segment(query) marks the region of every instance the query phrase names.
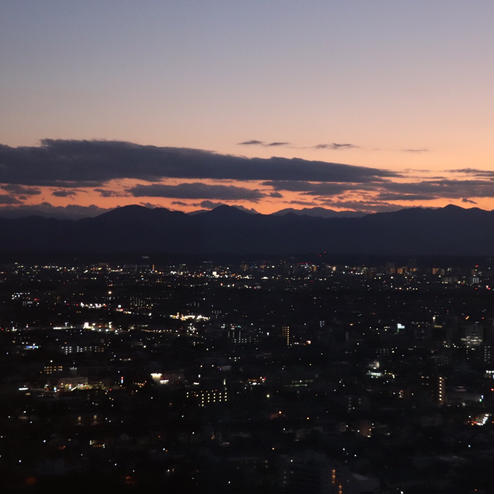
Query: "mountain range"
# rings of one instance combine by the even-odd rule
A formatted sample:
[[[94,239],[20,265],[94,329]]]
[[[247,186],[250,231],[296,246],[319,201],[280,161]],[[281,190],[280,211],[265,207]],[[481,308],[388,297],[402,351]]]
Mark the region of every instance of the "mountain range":
[[[197,255],[220,254],[259,255],[291,255],[317,253],[323,251],[332,254],[364,255],[459,256],[491,256],[494,250],[494,212],[474,208],[466,209],[451,205],[443,208],[413,208],[390,212],[340,217],[330,213],[325,217],[288,211],[267,215],[245,212],[233,206],[221,206],[209,211],[188,214],[163,208],[149,208],[135,205],[118,208],[95,217],[73,220],[33,216],[22,218],[0,218],[1,251],[45,252],[118,253],[134,252]]]
[[[337,211],[329,209],[318,207],[314,207],[310,208],[305,208],[299,209],[289,208],[281,210],[273,214],[278,215],[292,214],[304,216],[310,216],[324,218],[349,217],[361,217],[367,214],[363,212],[351,211]]]

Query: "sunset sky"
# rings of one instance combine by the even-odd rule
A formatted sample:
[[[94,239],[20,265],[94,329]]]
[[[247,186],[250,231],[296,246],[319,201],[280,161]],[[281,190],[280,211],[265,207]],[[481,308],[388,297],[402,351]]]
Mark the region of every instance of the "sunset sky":
[[[267,214],[284,208],[323,207],[339,210],[380,211],[412,206],[441,206],[452,203],[465,207],[494,208],[493,114],[494,4],[491,0],[331,0],[167,1],[85,0],[80,2],[43,0],[5,0],[0,3],[0,212],[40,210],[84,215],[125,204],[153,205],[188,211],[213,207],[218,203],[235,204]]]

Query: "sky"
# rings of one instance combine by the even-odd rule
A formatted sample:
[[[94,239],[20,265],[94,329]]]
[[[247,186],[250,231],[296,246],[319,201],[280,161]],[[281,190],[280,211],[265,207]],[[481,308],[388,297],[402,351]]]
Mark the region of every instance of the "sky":
[[[116,206],[139,204],[191,211],[225,203],[269,213],[286,208],[323,207],[332,209],[374,212],[413,206],[438,207],[448,204],[493,209],[494,161],[493,89],[494,3],[490,0],[323,0],[175,1],[87,0],[80,2],[45,0],[2,0],[0,10],[0,212],[43,210],[54,214],[91,215]]]

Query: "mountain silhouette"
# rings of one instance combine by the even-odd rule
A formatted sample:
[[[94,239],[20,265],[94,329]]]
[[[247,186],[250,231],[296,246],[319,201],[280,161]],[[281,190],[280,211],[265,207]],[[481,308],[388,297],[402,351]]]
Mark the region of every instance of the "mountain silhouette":
[[[371,214],[360,217],[320,217],[293,213],[265,215],[248,213],[232,206],[220,206],[210,211],[188,214],[163,208],[149,208],[135,205],[118,208],[95,217],[77,220],[57,219],[32,216],[14,219],[0,218],[1,251],[58,252],[101,252],[105,253],[150,252],[201,255],[213,254],[266,255],[290,255],[316,253],[322,251],[334,254],[365,255],[446,255],[463,256],[476,255],[487,256],[492,255],[494,245],[493,212],[476,208],[466,209],[454,206],[439,208],[412,208],[391,212]]]
[[[336,211],[329,209],[318,207],[314,207],[312,208],[305,208],[299,209],[289,208],[278,211],[272,214],[279,215],[293,214],[296,215],[309,216],[325,218],[342,217],[361,217],[367,214],[362,212],[348,211]]]

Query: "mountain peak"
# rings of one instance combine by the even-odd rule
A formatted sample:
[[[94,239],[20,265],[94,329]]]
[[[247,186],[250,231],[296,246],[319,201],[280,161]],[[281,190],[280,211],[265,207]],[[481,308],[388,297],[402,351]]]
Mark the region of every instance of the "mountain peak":
[[[362,212],[352,211],[337,211],[320,207],[313,207],[311,208],[301,208],[303,209],[287,208],[273,213],[273,215],[280,216],[289,215],[308,216],[322,218],[340,218],[361,217],[366,214]]]
[[[166,216],[177,214],[183,215],[185,213],[172,211],[165,208],[151,208],[139,205],[126,205],[128,206],[119,207],[105,213],[104,213],[97,217],[102,219],[109,220],[129,221],[129,222]]]
[[[142,215],[147,213],[150,209],[143,206],[137,205],[125,205],[127,206],[118,207],[102,214],[97,217],[102,218],[126,218],[126,217],[130,218],[137,215]]]
[[[225,217],[238,216],[243,216],[253,214],[240,208],[235,206],[224,205],[220,205],[207,212],[206,214]]]

